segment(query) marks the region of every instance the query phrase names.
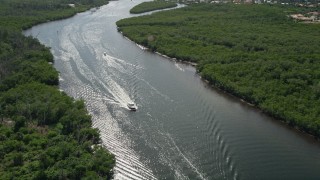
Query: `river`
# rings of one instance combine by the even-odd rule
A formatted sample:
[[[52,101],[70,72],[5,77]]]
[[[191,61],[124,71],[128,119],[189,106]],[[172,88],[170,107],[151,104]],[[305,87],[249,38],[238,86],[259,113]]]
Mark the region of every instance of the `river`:
[[[105,147],[116,155],[115,179],[272,179],[320,179],[320,144],[311,137],[301,133],[269,117],[258,110],[231,96],[209,87],[200,78],[192,66],[175,62],[166,58],[142,49],[121,35],[117,30],[115,22],[126,17],[132,17],[128,10],[144,0],[121,0],[112,2],[94,11],[87,11],[68,19],[36,25],[23,33],[38,38],[40,42],[50,47],[55,59],[55,67],[60,73],[60,89],[64,91],[69,95],[78,99],[84,99],[88,110],[92,116],[93,126],[99,129]],[[129,111],[126,103],[130,101],[135,102],[139,109],[135,112]]]

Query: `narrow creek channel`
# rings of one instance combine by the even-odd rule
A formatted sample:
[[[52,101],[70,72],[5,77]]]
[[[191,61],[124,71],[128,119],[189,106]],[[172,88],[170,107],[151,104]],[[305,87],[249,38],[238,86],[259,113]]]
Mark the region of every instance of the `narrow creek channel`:
[[[100,130],[103,142],[107,149],[116,155],[117,163],[115,170],[115,179],[294,179],[320,179],[320,143],[307,135],[300,133],[265,115],[258,110],[243,103],[237,99],[208,87],[199,77],[191,66],[174,62],[156,54],[143,50],[117,32],[115,22],[121,19],[134,16],[129,14],[129,10],[144,0],[121,0],[111,2],[94,12],[90,11],[78,14],[72,18],[38,25],[24,32],[25,35],[30,35],[38,38],[40,42],[50,47],[55,59],[55,67],[60,73],[60,88],[69,95],[79,99],[84,99],[93,120],[93,126]],[[129,111],[126,103],[131,101],[135,102],[139,109],[135,112]]]

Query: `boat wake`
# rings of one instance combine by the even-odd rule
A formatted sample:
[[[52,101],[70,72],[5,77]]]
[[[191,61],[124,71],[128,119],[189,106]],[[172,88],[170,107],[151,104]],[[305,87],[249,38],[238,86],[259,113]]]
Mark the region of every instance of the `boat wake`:
[[[131,141],[119,126],[119,122],[124,123],[129,117],[123,109],[128,109],[127,102],[134,102],[125,88],[126,81],[115,75],[120,73],[128,76],[132,75],[132,69],[143,69],[142,67],[128,63],[123,60],[104,53],[105,49],[101,46],[97,46],[98,42],[96,37],[99,31],[92,34],[91,30],[85,31],[80,31],[81,26],[74,24],[70,24],[64,28],[60,34],[60,50],[55,53],[60,61],[60,69],[61,79],[60,86],[66,93],[78,99],[84,99],[86,103],[88,111],[92,115],[93,127],[98,128],[100,132],[103,144],[110,152],[114,154],[116,158],[115,179],[155,179],[153,173],[145,164],[140,161],[140,157],[135,151]],[[93,57],[83,53],[83,48],[92,53]],[[96,14],[100,13],[97,10]]]

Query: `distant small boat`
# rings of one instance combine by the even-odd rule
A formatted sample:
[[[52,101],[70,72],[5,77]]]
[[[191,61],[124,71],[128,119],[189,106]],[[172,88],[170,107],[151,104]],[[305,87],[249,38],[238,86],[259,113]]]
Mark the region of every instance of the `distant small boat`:
[[[91,12],[96,12],[97,8],[93,8],[92,7]]]
[[[104,52],[103,55],[106,56],[107,54],[108,53]]]
[[[132,102],[127,104],[128,108],[132,111],[136,111],[137,110],[137,106],[133,103]]]

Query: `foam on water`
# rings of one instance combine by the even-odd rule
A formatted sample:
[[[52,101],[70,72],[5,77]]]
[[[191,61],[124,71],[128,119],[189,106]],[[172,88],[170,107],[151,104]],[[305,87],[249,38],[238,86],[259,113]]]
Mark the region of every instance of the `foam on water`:
[[[274,125],[271,120],[259,112],[211,89],[200,80],[193,67],[175,62],[147,51],[128,40],[118,33],[114,23],[119,19],[135,15],[129,15],[129,8],[143,1],[120,0],[111,2],[93,13],[85,12],[66,20],[41,25],[31,30],[32,34],[39,38],[41,42],[50,47],[55,59],[55,65],[60,73],[59,79],[61,89],[71,96],[85,101],[89,112],[92,116],[93,126],[99,129],[104,146],[116,156],[115,179],[249,179],[253,177],[260,179],[267,177],[287,177],[287,179],[308,177],[312,179],[320,176],[318,169],[320,160],[319,148],[312,143],[307,143],[296,137],[289,132]],[[139,107],[138,112],[129,112],[126,105],[128,101],[134,101]]]
[[[131,148],[131,140],[123,134],[118,126],[116,118],[121,118],[124,120],[127,118],[125,114],[120,115],[115,118],[109,111],[108,106],[112,106],[116,105],[122,108],[126,108],[127,102],[133,101],[126,90],[120,85],[105,71],[101,71],[97,72],[93,71],[83,58],[79,49],[85,47],[99,59],[99,55],[103,54],[103,48],[92,48],[94,47],[98,47],[98,41],[99,31],[87,31],[83,34],[78,34],[80,27],[74,24],[69,25],[64,27],[61,33],[60,40],[60,45],[61,49],[57,58],[62,60],[64,71],[61,75],[61,79],[65,80],[60,82],[61,86],[66,88],[65,91],[70,95],[76,98],[85,100],[88,110],[92,116],[93,124],[94,127],[99,129],[102,137],[103,145],[114,154],[115,154],[117,162],[115,169],[115,179],[154,179],[153,173],[139,160],[140,158],[138,154]],[[106,67],[111,68],[115,68],[117,71],[128,74],[130,73],[124,66],[142,69],[141,67],[130,64],[120,59],[107,55],[103,64]],[[102,89],[95,89],[96,86],[102,87]],[[71,67],[73,63],[76,67]],[[92,24],[87,27],[95,26]],[[103,92],[108,92],[107,94]]]

